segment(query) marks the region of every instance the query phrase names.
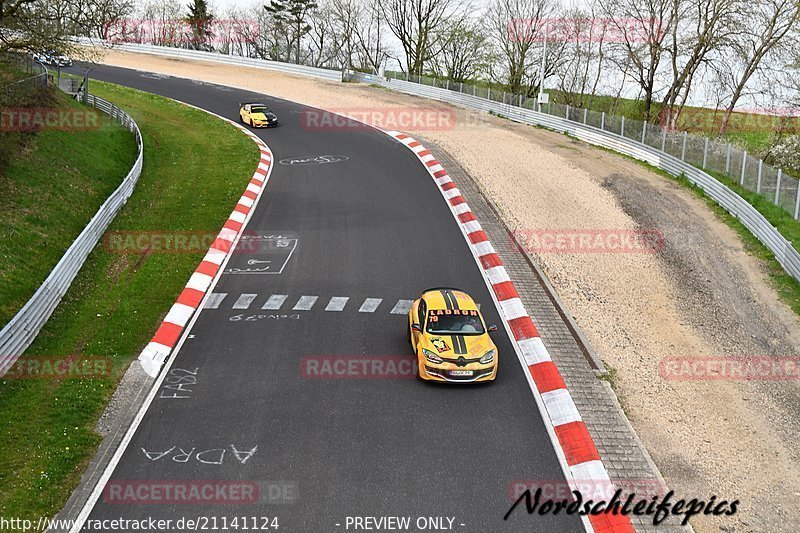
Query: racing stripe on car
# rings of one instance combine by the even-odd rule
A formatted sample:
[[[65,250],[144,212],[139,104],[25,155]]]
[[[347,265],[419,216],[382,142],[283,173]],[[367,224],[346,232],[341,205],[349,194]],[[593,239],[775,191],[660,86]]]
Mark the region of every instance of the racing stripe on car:
[[[272,154],[268,146],[252,132],[230,120],[219,117],[240,129],[256,143],[259,149],[260,157],[258,165],[244,192],[206,254],[186,284],[184,289],[164,319],[151,340],[138,357],[143,368],[151,376],[156,376],[178,342],[185,327],[202,304],[208,290],[215,278],[221,274],[220,267],[231,254],[264,189],[269,178],[272,166]]]
[[[579,413],[559,371],[546,349],[532,320],[525,309],[501,260],[453,180],[443,178],[448,177],[441,165],[424,147],[409,135],[396,131],[385,132],[411,149],[425,166],[451,208],[454,217],[459,224],[499,303],[501,314],[513,336],[513,342],[526,367],[533,393],[540,398],[544,408],[543,419],[552,426],[553,443],[566,463],[565,473],[570,484],[576,489],[586,482],[591,482],[593,486],[603,485],[608,493],[604,495],[607,501],[613,496],[615,489],[588,430]],[[635,531],[628,516],[609,514],[589,515],[590,526],[596,532],[628,533]]]
[[[446,307],[447,310],[451,310],[453,309],[452,304],[449,298],[448,297],[447,290],[445,289],[441,289],[440,291],[444,300]]]

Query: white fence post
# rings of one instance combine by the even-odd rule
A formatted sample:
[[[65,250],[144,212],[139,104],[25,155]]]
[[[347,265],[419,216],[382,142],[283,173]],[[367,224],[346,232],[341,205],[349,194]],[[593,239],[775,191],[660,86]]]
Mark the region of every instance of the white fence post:
[[[587,120],[588,108],[584,108],[583,121],[584,126],[587,122]]]
[[[665,151],[666,135],[666,128],[662,128],[662,134],[661,147],[661,151],[663,152]]]
[[[707,159],[709,141],[709,137],[705,137],[704,148],[703,160],[702,167],[704,170],[706,169]]]
[[[741,170],[740,185],[744,185],[746,166],[747,159],[748,155],[746,149],[743,153],[742,167]]]
[[[779,168],[778,171],[776,185],[775,195],[774,200],[774,204],[777,205],[779,204],[779,196],[781,183],[782,173],[782,169]]]
[[[565,119],[568,120],[569,120],[569,110],[570,106],[567,104],[565,108]]]
[[[759,159],[758,165],[758,169],[757,182],[756,192],[760,194],[761,190],[762,176],[762,168],[763,160]]]
[[[681,160],[685,161],[685,156],[687,140],[687,132],[685,131],[683,132],[682,149],[681,156]]]
[[[728,143],[727,146],[726,156],[725,173],[726,175],[730,175],[730,166],[731,152],[732,146],[731,148],[731,143]]]
[[[601,119],[601,130],[604,130],[605,122],[605,112],[602,112]]]
[[[643,144],[645,143],[646,135],[647,122],[645,121],[643,121],[642,130],[641,143]]]
[[[621,118],[621,125],[620,132],[620,136],[624,136],[625,122],[625,118],[623,115]]]
[[[798,187],[796,197],[796,201],[793,219],[798,220],[798,216],[800,216],[800,180],[798,183]]]

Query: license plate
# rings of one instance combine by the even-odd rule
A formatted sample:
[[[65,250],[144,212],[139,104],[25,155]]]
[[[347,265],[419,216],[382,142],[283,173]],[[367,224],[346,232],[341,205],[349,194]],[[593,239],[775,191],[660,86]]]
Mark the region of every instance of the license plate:
[[[473,371],[471,370],[454,370],[449,373],[453,376],[471,376],[473,375]]]

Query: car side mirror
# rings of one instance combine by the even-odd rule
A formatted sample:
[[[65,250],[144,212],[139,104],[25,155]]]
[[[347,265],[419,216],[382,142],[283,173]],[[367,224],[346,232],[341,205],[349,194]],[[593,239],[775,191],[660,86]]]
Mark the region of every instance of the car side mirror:
[[[422,328],[420,324],[416,323],[413,323],[411,326],[412,329],[419,332],[422,332]]]
[[[489,325],[487,329],[488,332],[494,332],[498,329],[496,325],[492,324],[493,325]]]

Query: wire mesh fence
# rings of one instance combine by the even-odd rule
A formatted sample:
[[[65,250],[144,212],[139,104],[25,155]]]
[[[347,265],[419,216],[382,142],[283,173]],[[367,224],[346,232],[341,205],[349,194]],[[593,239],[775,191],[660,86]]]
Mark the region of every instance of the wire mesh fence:
[[[450,90],[521,108],[539,111],[614,133],[630,140],[634,140],[678,158],[698,168],[723,175],[751,191],[756,192],[785,209],[797,220],[800,216],[800,188],[797,178],[767,164],[737,146],[705,136],[666,128],[660,124],[653,124],[579,107],[569,106],[548,101],[539,107],[538,98],[517,95],[485,85],[473,85],[430,76],[407,75],[403,73],[389,72],[387,77]]]

